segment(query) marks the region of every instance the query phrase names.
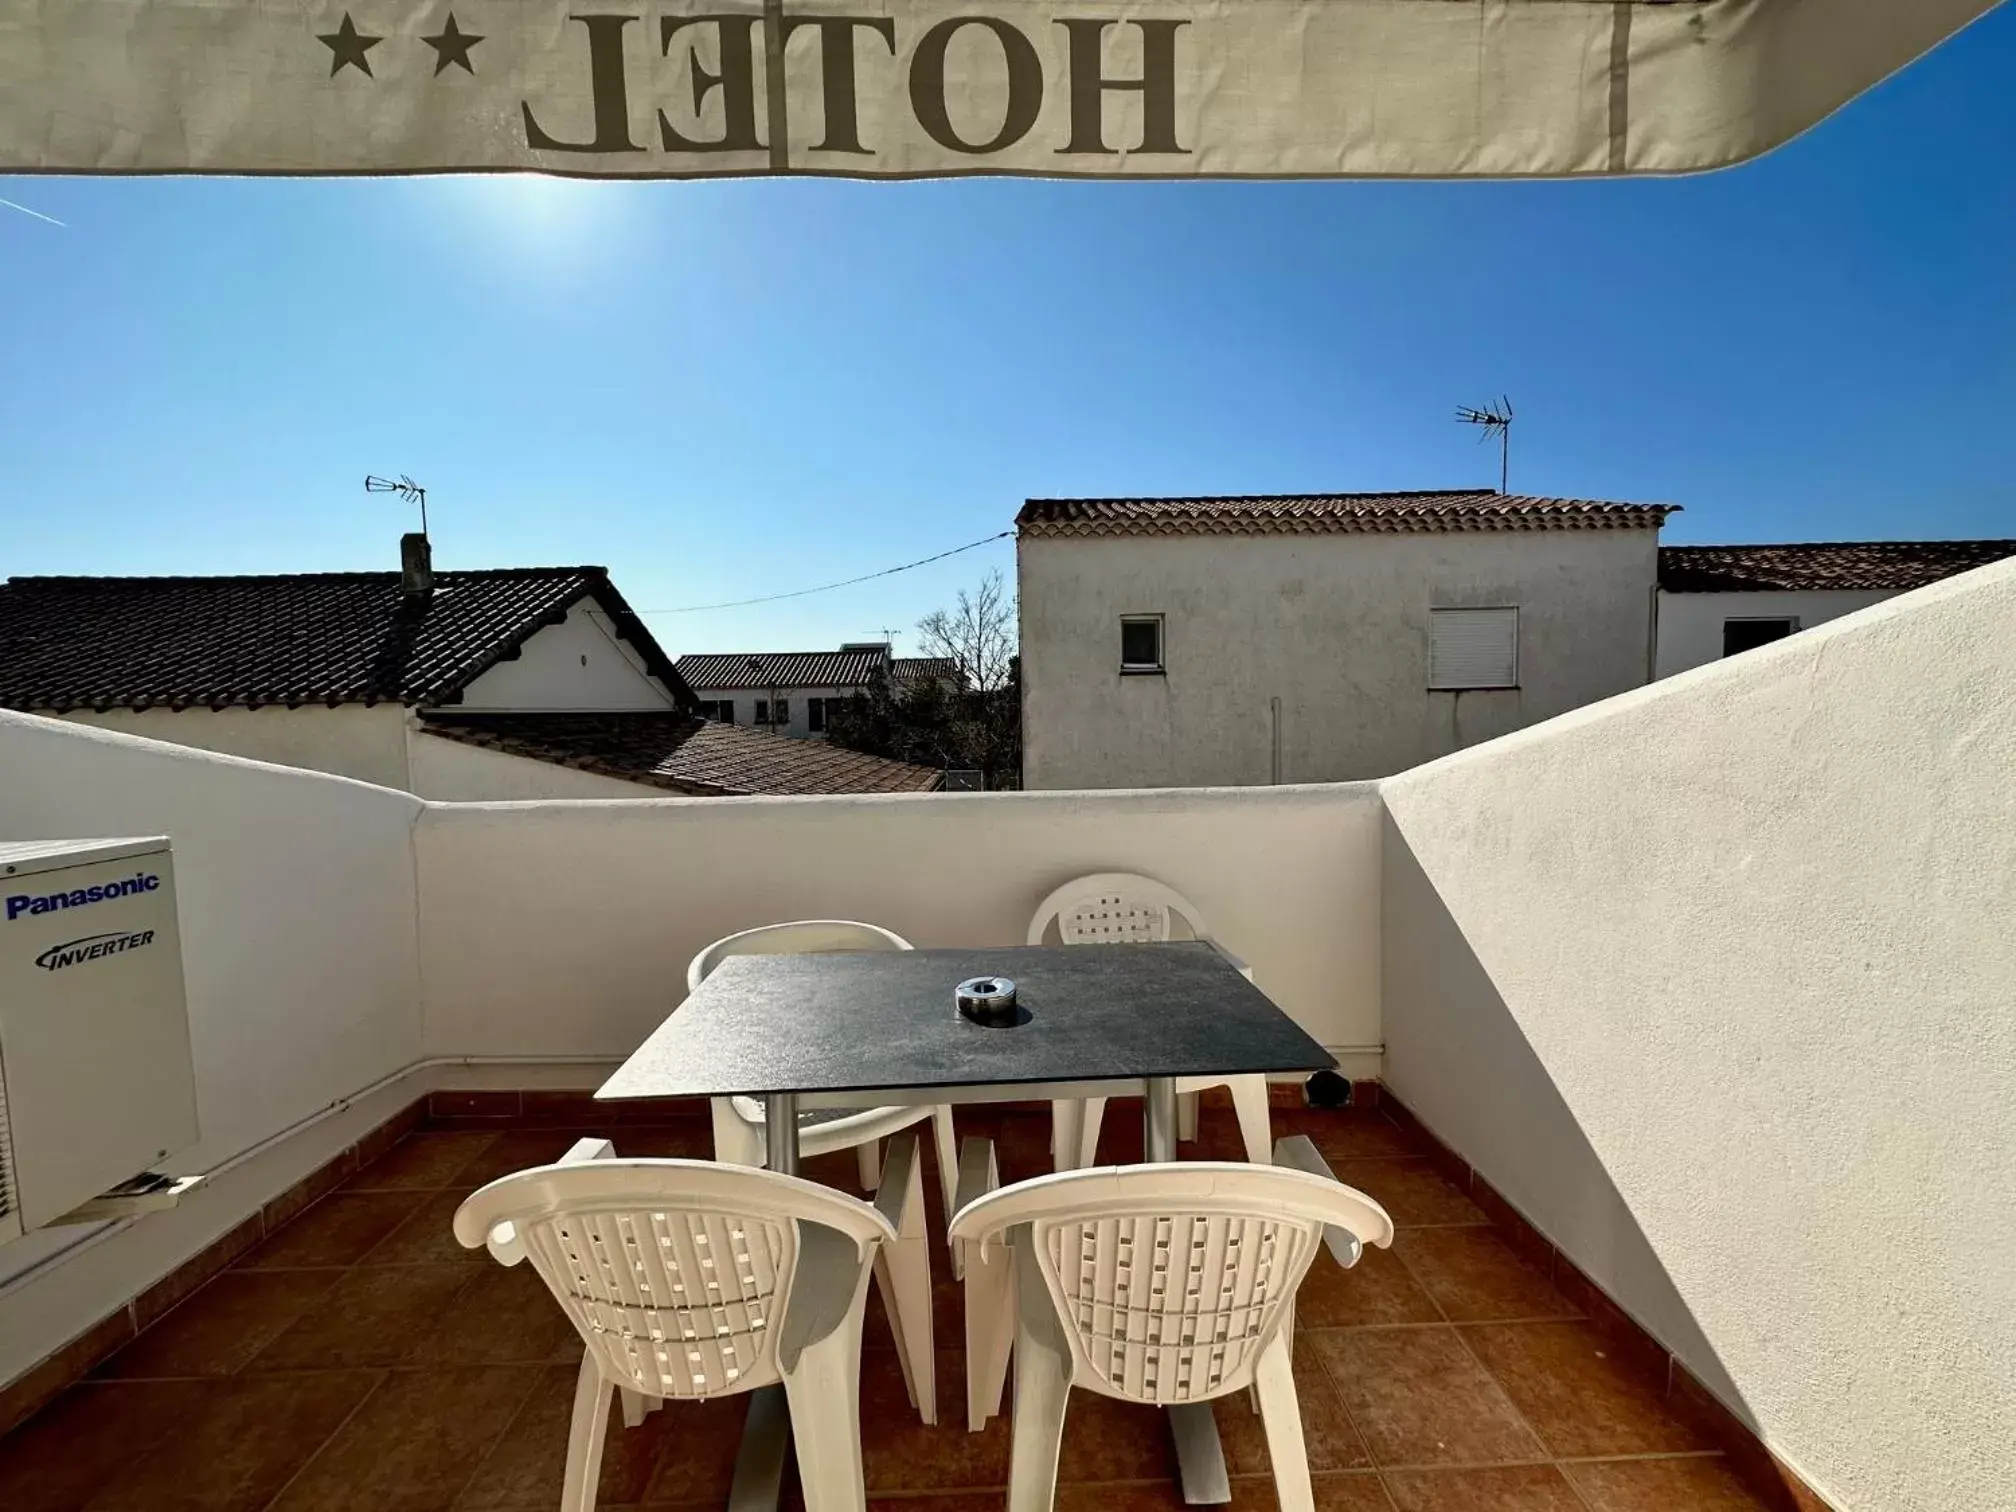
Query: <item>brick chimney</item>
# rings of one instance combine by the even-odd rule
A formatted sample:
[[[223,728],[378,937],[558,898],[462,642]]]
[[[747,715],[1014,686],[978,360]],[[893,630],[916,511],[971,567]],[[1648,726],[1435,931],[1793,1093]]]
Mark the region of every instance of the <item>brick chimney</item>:
[[[434,584],[434,575],[431,560],[431,546],[425,533],[407,533],[401,537],[401,592],[409,599],[424,599],[430,595]]]

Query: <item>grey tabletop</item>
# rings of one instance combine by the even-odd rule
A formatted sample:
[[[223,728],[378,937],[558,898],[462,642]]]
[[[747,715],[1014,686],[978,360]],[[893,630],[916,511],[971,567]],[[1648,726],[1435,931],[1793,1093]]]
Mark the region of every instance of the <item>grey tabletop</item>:
[[[597,1093],[602,1098],[699,1097],[1105,1080],[1221,1074],[1310,1072],[1334,1068],[1334,1059],[1208,943],[1174,943],[739,956],[728,959],[660,1026]],[[985,1028],[958,1015],[954,988],[967,979],[1004,976],[1016,982],[1021,1021],[1012,1027]]]

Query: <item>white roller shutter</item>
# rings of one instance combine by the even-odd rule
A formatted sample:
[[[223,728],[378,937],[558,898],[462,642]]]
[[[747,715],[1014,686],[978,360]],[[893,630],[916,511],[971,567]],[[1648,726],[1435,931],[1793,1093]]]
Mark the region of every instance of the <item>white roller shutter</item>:
[[[1517,687],[1517,641],[1518,609],[1509,607],[1478,609],[1438,609],[1431,611],[1430,690],[1447,690]]]

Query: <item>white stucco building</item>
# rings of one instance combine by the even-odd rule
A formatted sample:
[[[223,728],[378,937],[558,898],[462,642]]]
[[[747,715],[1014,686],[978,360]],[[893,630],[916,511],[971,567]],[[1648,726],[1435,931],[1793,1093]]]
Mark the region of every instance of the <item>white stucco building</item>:
[[[1805,630],[1902,593],[2015,554],[2016,540],[1834,542],[1724,546],[1673,546],[1660,549],[1656,675],[1662,678]]]
[[[17,578],[0,585],[0,706],[223,753],[340,775],[450,801],[921,791],[941,785],[939,772],[712,721],[601,567],[543,567],[434,572],[424,537],[404,541],[402,571],[215,577]]]
[[[1041,789],[1294,783],[1379,778],[1646,682],[1652,671],[1658,529],[1668,507],[1469,492],[1246,498],[1029,501],[1017,519],[1026,786]]]
[[[931,678],[953,687],[959,678],[955,663],[946,658],[897,658],[888,642],[845,643],[836,651],[688,653],[675,664],[681,677],[700,699],[699,708],[707,717],[731,724],[747,724],[795,739],[825,739],[832,707],[869,691],[880,678],[898,689]]]

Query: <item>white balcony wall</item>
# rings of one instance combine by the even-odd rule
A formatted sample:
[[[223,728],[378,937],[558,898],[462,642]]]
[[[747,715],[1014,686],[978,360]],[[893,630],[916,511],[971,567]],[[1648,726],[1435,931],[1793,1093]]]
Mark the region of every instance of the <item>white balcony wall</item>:
[[[2016,1415],[2016,928],[2016,563],[1984,569],[1386,781],[1384,1000],[1388,1085],[1584,1269],[1648,1326],[1842,1512],[1954,1512],[2010,1506],[2009,1427]]]
[[[1121,869],[1155,876],[1193,899],[1218,938],[1253,965],[1259,984],[1326,1046],[1353,1051],[1379,1044],[1378,801],[1371,785],[1160,792],[955,795],[802,799],[675,799],[638,803],[556,802],[430,806],[415,833],[423,910],[423,962],[428,1056],[540,1055],[613,1060],[630,1052],[683,998],[685,964],[707,942],[737,930],[793,918],[848,917],[883,924],[923,947],[1022,943],[1034,906],[1058,884],[1080,874]],[[1377,1075],[1376,1053],[1347,1059],[1353,1075]]]
[[[0,710],[0,837],[26,840],[167,834],[172,840],[202,1138],[164,1165],[177,1173],[213,1170],[414,1062],[420,1051],[415,892],[410,836],[419,800],[360,783]],[[339,1117],[321,1139],[287,1141],[273,1158],[237,1166],[174,1212],[147,1217],[56,1266],[41,1263],[93,1233],[73,1228],[34,1235],[0,1250],[0,1381],[5,1381],[99,1319],[357,1136]],[[357,1109],[364,1127],[395,1110]]]

